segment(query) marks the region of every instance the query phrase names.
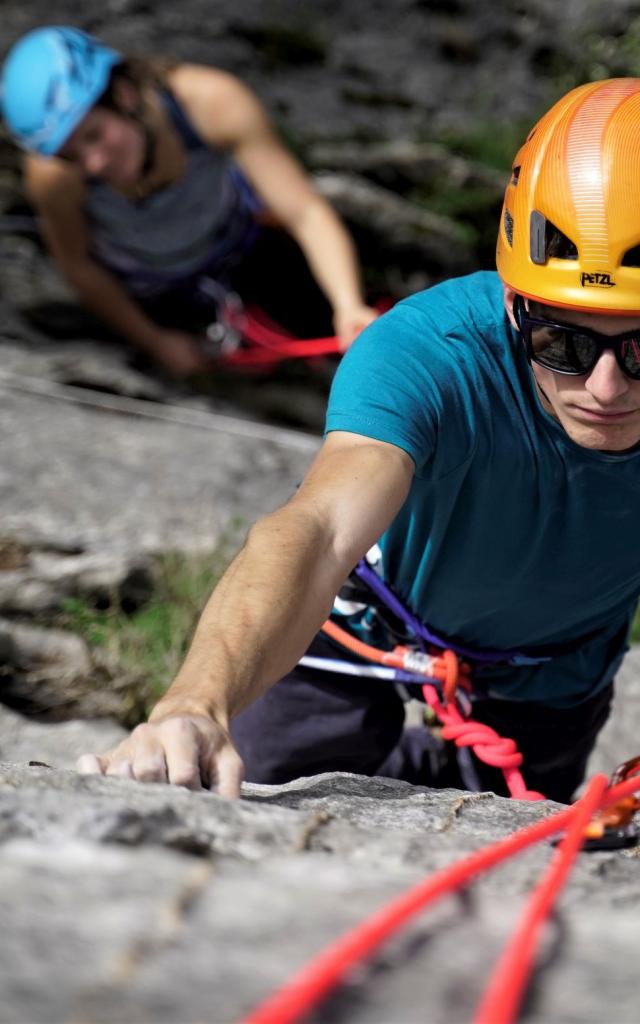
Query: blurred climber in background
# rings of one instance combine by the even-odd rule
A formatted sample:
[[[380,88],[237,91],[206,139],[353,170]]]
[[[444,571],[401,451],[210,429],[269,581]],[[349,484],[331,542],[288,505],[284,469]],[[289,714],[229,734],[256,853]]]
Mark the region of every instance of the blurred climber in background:
[[[3,63],[0,107],[8,130],[25,154],[26,193],[39,215],[43,235],[60,270],[87,307],[117,333],[175,375],[188,375],[211,366],[201,335],[220,296],[232,291],[257,304],[292,334],[307,338],[336,332],[343,350],[378,313],[364,302],[356,252],[350,236],[332,207],[319,195],[298,163],[279,141],[261,104],[248,88],[230,73],[207,66],[126,57],[87,33],[68,26],[34,29],[16,42]]]

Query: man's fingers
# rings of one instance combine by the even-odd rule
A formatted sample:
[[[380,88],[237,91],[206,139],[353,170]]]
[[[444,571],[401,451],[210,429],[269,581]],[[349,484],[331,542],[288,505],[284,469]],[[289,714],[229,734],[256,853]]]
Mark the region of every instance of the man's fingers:
[[[86,774],[96,773],[135,779],[142,782],[168,782],[194,790],[200,789],[203,785],[216,789],[220,795],[229,798],[239,798],[243,771],[242,761],[225,731],[218,725],[203,717],[175,716],[156,723],[143,724],[134,729],[130,737],[113,750],[103,756],[85,755],[77,761],[77,770]]]
[[[76,762],[76,771],[81,774],[105,774],[106,766],[103,762],[104,759],[92,754],[81,755]]]
[[[212,768],[209,774],[210,778],[210,788],[216,788],[219,795],[229,799],[235,799],[239,797],[244,770],[243,762],[234,747],[229,742],[214,756]]]
[[[163,747],[150,725],[144,725],[136,728],[128,739],[124,741],[111,751],[101,756],[89,754],[80,758],[77,763],[77,770],[86,773],[99,773],[111,776],[134,779],[144,782],[167,782],[167,771]]]
[[[201,737],[194,723],[184,718],[175,718],[164,721],[161,725],[168,779],[170,783],[182,786],[192,790],[202,789],[202,783],[200,765],[200,753]]]
[[[116,760],[114,759],[108,766],[105,773],[110,776],[115,776],[129,778],[134,778],[133,769],[130,761],[121,759]]]
[[[135,728],[128,739],[115,750],[111,758],[111,764],[115,767],[121,764],[129,764],[131,769],[131,777],[142,782],[167,782],[167,770],[163,745],[156,729],[147,723],[143,723]],[[121,774],[126,774],[125,768]]]

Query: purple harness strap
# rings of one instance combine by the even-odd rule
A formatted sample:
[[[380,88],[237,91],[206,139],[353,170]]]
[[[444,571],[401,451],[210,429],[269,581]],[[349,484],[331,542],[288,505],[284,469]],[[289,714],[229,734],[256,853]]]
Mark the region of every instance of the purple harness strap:
[[[429,630],[417,617],[412,614],[390,588],[367,563],[363,558],[354,569],[355,573],[386,606],[394,614],[411,630],[424,649],[426,644],[434,645],[443,649],[453,650],[458,656],[469,659],[477,664],[494,664],[499,663],[515,665],[532,665],[548,662],[552,656],[532,657],[517,651],[493,650],[476,650],[452,643]]]

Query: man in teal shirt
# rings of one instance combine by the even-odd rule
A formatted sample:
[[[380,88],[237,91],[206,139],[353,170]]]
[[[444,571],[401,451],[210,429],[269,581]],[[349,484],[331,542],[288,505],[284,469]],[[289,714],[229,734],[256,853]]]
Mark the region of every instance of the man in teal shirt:
[[[640,548],[635,542],[640,496],[640,78],[584,85],[561,100],[538,124],[517,155],[505,197],[498,244],[498,271],[451,281],[406,300],[365,331],[343,362],[334,384],[327,417],[327,438],[303,485],[287,506],[258,523],[206,607],[186,663],[146,724],[110,754],[83,758],[82,769],[195,785],[217,785],[222,793],[237,794],[244,759],[249,780],[273,782],[325,770],[348,770],[438,784],[460,784],[455,763],[434,763],[426,732],[404,733],[402,701],[392,686],[296,664],[328,612],[352,566],[378,541],[380,573],[411,612],[452,645],[479,653],[474,716],[516,740],[526,758],[522,771],[528,786],[569,801],[606,715],[640,585]],[[361,609],[351,627],[384,636],[386,621]],[[481,786],[501,791],[496,771],[478,766]],[[336,655],[326,638],[313,641],[313,655]],[[498,649],[504,656],[486,665],[481,653]]]

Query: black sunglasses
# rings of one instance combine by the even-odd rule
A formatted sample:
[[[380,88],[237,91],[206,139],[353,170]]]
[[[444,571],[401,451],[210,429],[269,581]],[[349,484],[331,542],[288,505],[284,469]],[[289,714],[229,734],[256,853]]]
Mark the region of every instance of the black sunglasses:
[[[593,369],[604,349],[612,349],[618,364],[625,375],[634,380],[640,380],[640,327],[635,330],[613,335],[606,335],[587,328],[533,316],[526,310],[522,297],[517,295],[514,302],[514,316],[524,339],[529,360],[554,372],[567,375],[586,375]]]

